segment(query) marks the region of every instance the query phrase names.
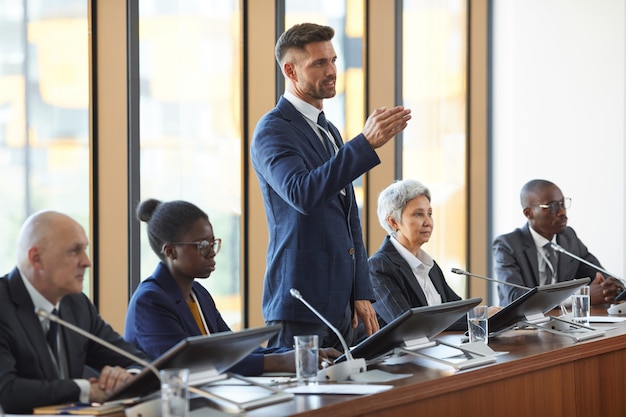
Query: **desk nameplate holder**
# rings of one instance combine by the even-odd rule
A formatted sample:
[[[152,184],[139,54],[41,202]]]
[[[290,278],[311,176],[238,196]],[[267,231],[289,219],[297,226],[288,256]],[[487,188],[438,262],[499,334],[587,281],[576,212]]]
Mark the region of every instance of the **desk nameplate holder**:
[[[231,373],[223,373],[201,384],[194,381],[194,386],[190,385],[188,388],[189,393],[206,399],[210,401],[212,407],[204,407],[197,411],[202,411],[201,415],[207,417],[239,414],[249,410],[280,402],[291,400],[295,394],[286,392],[278,388],[260,383],[239,375]],[[242,381],[247,386],[257,387],[269,393],[265,396],[247,401],[237,401],[222,395],[209,391],[213,385],[230,379]],[[147,416],[156,417],[161,416],[161,401],[160,392],[157,392],[155,398],[151,398],[135,406],[127,408],[125,412],[125,417],[143,417]],[[195,414],[191,411],[191,415]]]
[[[496,361],[495,352],[482,342],[477,342],[458,345],[451,344],[438,340],[431,341],[426,338],[403,342],[405,346],[394,348],[393,355],[406,354],[424,358],[450,366],[457,370],[463,370],[492,363]],[[454,361],[427,354],[421,351],[435,346],[444,346],[461,351],[467,359],[460,361]]]
[[[541,313],[526,316],[525,320],[518,322],[516,326],[520,329],[527,327],[548,332],[553,334],[570,338],[577,342],[603,336],[605,335],[605,330],[596,329],[586,325],[567,320],[561,317],[547,316]],[[514,326],[497,333],[496,335],[512,329]]]

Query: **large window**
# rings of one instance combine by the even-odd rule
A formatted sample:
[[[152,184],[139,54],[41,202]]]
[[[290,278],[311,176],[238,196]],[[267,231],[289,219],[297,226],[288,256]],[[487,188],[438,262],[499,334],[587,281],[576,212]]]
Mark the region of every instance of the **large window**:
[[[154,198],[164,201],[179,199],[190,201],[208,213],[216,236],[222,238],[222,249],[216,258],[217,268],[208,279],[200,281],[211,292],[224,319],[234,330],[242,327],[240,279],[240,239],[242,154],[241,107],[241,46],[242,38],[240,2],[235,0],[179,1],[139,0],[140,101],[140,179],[141,199]],[[146,236],[145,223],[141,225],[141,279],[147,278],[157,265],[158,258],[150,249]]]
[[[434,224],[434,233],[423,249],[435,259],[445,273],[447,281],[460,296],[466,295],[466,279],[449,273],[452,267],[465,268],[467,249],[467,175],[466,155],[467,151],[466,118],[467,88],[467,0],[404,0],[402,18],[402,103],[412,110],[412,119],[402,137],[402,178],[417,179],[431,190]]]
[[[492,111],[492,207],[494,236],[512,231],[526,223],[519,200],[519,193],[523,184],[534,178],[548,179],[557,184],[565,196],[572,198],[571,208],[567,212],[569,224],[607,270],[624,278],[625,240],[624,203],[625,189],[626,93],[625,89],[626,33],[626,9],[623,0],[524,0],[499,0],[493,2],[492,65],[493,82]]]
[[[15,264],[15,245],[20,226],[30,214],[43,209],[50,209],[66,213],[80,222],[88,234],[90,222],[89,95],[89,43],[87,13],[87,0],[50,0],[28,1],[12,0],[0,2],[0,193],[2,200],[0,207],[0,228],[3,234],[0,246],[0,274],[7,273]],[[89,279],[85,279],[84,291],[89,293]]]

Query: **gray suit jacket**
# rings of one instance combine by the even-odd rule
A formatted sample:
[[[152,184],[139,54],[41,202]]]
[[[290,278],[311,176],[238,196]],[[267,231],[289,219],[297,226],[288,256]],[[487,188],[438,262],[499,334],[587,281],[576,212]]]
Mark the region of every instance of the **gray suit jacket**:
[[[540,285],[539,276],[538,255],[536,246],[527,224],[510,233],[499,236],[494,240],[492,248],[497,279],[531,288]],[[588,277],[593,280],[596,274],[595,269],[564,254],[558,254],[557,273],[557,282],[580,278]],[[567,227],[563,233],[557,235],[556,240],[558,245],[575,255],[595,265],[601,266],[595,256],[590,253],[571,227]],[[498,283],[499,304],[504,307],[527,291]]]
[[[386,236],[379,250],[368,259],[371,282],[376,296],[376,301],[373,305],[379,317],[379,322],[383,325],[388,323],[409,309],[428,305],[425,295],[409,266],[390,241],[390,237]],[[457,301],[461,299],[448,285],[439,266],[435,263],[429,272],[429,276],[437,291],[441,296],[443,302]]]
[[[87,366],[98,372],[106,365],[126,367],[139,366],[128,359],[70,330],[60,326],[59,330],[67,357],[70,379],[60,380],[56,368],[49,352],[44,332],[30,296],[27,291],[16,267],[7,276],[0,278],[0,403],[6,413],[31,413],[34,407],[79,401],[80,387],[71,379],[79,379],[90,373]],[[123,340],[98,314],[95,307],[83,293],[64,297],[60,303],[59,317],[117,346],[142,358],[147,359],[145,355]]]

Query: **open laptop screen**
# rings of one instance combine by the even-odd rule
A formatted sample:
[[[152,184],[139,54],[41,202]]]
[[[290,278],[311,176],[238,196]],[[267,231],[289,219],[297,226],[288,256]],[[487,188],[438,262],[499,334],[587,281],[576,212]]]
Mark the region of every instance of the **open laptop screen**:
[[[430,341],[468,312],[472,308],[481,302],[482,298],[471,298],[471,299],[448,302],[437,305],[412,308],[396,318],[378,331],[351,349],[351,353],[354,358],[363,358],[367,360],[373,360],[389,353],[395,348],[405,346],[407,342],[426,339]],[[346,360],[343,355],[335,361]]]
[[[518,322],[523,321],[528,317],[542,315],[553,309],[562,303],[582,286],[589,284],[591,278],[581,278],[535,287],[530,290],[506,306],[488,319],[488,327],[490,334],[497,334],[515,326]]]
[[[150,364],[158,370],[169,368],[190,368],[189,384],[193,386],[203,384],[220,375],[245,357],[280,330],[280,325],[269,326],[243,330],[238,332],[225,332],[204,336],[189,337],[183,340],[156,359]],[[134,377],[130,382],[108,397],[109,401],[146,396],[160,389],[159,377],[148,368],[144,368],[141,372]]]

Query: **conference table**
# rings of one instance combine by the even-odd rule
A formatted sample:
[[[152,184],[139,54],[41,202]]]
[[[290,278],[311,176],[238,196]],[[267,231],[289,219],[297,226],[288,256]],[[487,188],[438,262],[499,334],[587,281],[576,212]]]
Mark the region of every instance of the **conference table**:
[[[626,416],[626,389],[624,383],[626,367],[626,322],[613,323],[591,323],[592,327],[605,329],[605,336],[578,342],[564,336],[536,330],[511,330],[489,340],[489,347],[497,353],[495,363],[456,372],[452,367],[429,360],[408,355],[395,359],[393,364],[381,363],[371,366],[391,373],[411,374],[411,376],[389,382],[394,388],[383,392],[363,396],[349,395],[297,395],[292,400],[248,411],[244,415],[252,417],[269,417],[292,416],[306,417],[323,416],[342,417],[407,416],[580,416]],[[462,335],[458,333],[442,333],[439,338],[449,343],[460,344]],[[592,310],[592,315],[606,315],[606,308]]]
[[[489,340],[489,346],[496,354],[494,363],[457,371],[451,366],[411,355],[405,355],[368,366],[368,369],[377,369],[394,374],[403,374],[409,376],[380,384],[393,386],[389,390],[367,395],[323,394],[297,394],[289,400],[249,410],[236,415],[254,417],[278,417],[287,416],[310,417],[339,417],[488,416],[534,416],[601,417],[626,416],[626,389],[624,385],[624,376],[626,368],[626,321],[613,323],[591,323],[592,327],[604,330],[604,336],[581,341],[543,331],[524,329],[511,330]],[[191,417],[226,415],[202,403],[209,401],[196,398],[192,403]],[[462,333],[445,332],[436,338],[456,346],[462,342]],[[592,309],[592,316],[606,316],[606,308]],[[247,387],[237,387],[238,392],[244,393]]]

